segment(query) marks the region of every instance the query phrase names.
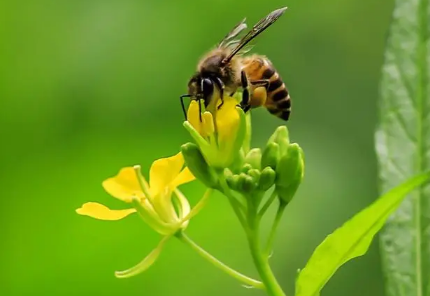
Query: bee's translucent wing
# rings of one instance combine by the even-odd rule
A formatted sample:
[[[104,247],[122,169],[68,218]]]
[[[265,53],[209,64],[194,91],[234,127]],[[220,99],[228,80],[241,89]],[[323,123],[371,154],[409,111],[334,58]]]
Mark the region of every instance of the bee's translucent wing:
[[[233,56],[237,54],[244,46],[274,23],[285,11],[288,7],[284,7],[276,10],[272,12],[253,26],[252,30],[247,33],[238,43],[229,55],[223,60],[223,64],[227,64],[231,60]]]
[[[232,39],[239,35],[243,30],[247,28],[246,22],[246,18],[245,18],[233,28],[219,43],[217,47],[222,47],[231,46],[229,45],[232,41]]]
[[[242,55],[247,53],[253,49],[254,45],[249,45],[249,44],[240,49],[240,51],[235,54],[238,55]],[[242,40],[237,39],[236,40],[232,40],[225,44],[225,47],[228,47],[232,49],[236,48],[241,41]]]

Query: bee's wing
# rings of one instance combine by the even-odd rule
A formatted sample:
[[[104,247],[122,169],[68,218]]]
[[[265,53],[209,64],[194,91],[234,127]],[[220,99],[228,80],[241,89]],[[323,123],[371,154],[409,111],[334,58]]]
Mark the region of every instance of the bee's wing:
[[[233,28],[219,43],[217,46],[218,47],[223,47],[230,46],[229,44],[231,43],[233,38],[234,38],[238,35],[245,29],[247,28],[246,22],[246,18],[245,18]]]
[[[244,46],[274,23],[285,11],[288,7],[283,7],[272,12],[253,26],[252,30],[245,35],[238,43],[229,55],[223,60],[223,64],[227,64]]]
[[[228,47],[232,49],[236,48],[241,41],[240,39],[234,39],[236,40],[232,40],[225,44],[225,47]],[[249,44],[240,49],[240,51],[235,54],[238,55],[242,55],[247,53],[253,49],[254,45],[249,45]]]

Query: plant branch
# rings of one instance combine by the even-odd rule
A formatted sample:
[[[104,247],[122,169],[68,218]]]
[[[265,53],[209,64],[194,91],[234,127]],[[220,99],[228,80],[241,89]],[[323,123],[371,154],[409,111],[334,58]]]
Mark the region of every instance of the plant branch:
[[[184,233],[179,231],[176,235],[182,242],[189,246],[201,256],[215,266],[234,278],[238,280],[244,284],[250,286],[260,289],[264,289],[264,286],[262,282],[256,280],[246,276],[231,268],[217,259],[197,244]]]
[[[277,230],[281,219],[287,204],[288,203],[281,202],[278,207],[278,209],[272,226],[266,245],[265,253],[267,257],[269,257],[272,249]]]

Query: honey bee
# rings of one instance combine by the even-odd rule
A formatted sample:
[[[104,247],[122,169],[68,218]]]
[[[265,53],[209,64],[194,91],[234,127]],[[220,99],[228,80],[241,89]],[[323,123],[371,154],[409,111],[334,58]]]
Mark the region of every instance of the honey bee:
[[[291,110],[291,100],[285,84],[268,58],[262,55],[245,55],[251,48],[248,43],[274,23],[285,12],[287,6],[274,11],[261,20],[244,36],[240,39],[235,39],[247,26],[244,19],[239,23],[218,43],[216,47],[204,56],[198,64],[196,73],[188,81],[188,93],[180,96],[182,108],[186,116],[183,98],[189,97],[193,100],[203,101],[206,109],[215,108],[218,98],[222,101],[218,108],[222,106],[224,92],[234,96],[238,88],[242,88],[242,99],[239,106],[246,112],[252,108],[263,106],[272,114],[286,121],[288,120]]]

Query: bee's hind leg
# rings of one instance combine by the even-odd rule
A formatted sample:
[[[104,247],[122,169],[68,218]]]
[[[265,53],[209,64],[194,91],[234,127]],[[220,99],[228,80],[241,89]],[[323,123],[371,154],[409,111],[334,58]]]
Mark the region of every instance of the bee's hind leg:
[[[242,99],[239,105],[238,106],[243,109],[243,110],[245,113],[250,110],[251,107],[250,102],[250,94],[248,84],[248,80],[246,76],[246,74],[242,69],[241,74],[241,82],[243,91],[242,94]]]

